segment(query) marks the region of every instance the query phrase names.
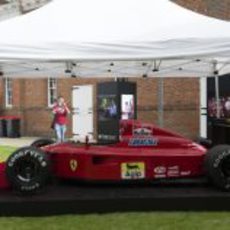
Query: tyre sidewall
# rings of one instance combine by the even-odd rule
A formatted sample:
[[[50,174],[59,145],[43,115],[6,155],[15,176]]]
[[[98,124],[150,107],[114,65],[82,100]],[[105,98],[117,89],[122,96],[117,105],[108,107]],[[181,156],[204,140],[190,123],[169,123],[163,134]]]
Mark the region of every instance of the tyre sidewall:
[[[13,188],[22,192],[26,193],[33,192],[40,189],[41,188],[45,185],[49,174],[49,170],[50,166],[48,156],[42,151],[41,150],[34,147],[25,147],[15,151],[8,159],[6,163],[6,175],[9,181]],[[29,159],[37,164],[37,167],[39,167],[39,174],[34,176],[34,178],[27,182],[21,180],[15,169],[16,165],[21,161],[25,158],[23,157],[29,157]]]
[[[206,173],[209,178],[214,184],[222,189],[226,190],[230,190],[230,177],[227,178],[224,174],[222,170],[222,166],[223,162],[226,158],[230,157],[230,146],[226,145],[221,145],[215,147],[208,152],[205,161],[205,165]]]
[[[42,138],[44,139],[40,139],[33,141],[35,142],[32,142],[31,146],[34,147],[38,148],[48,145],[53,144],[56,142],[52,139],[50,139],[46,138],[48,139]]]

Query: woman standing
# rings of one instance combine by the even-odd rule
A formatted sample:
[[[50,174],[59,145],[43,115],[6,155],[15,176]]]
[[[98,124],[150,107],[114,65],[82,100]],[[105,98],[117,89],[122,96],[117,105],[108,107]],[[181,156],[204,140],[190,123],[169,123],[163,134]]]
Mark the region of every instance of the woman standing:
[[[58,142],[64,142],[65,138],[65,134],[67,129],[66,124],[67,126],[67,117],[70,112],[69,108],[68,107],[65,102],[64,98],[61,95],[60,98],[59,96],[56,104],[55,104],[53,108],[54,120],[54,129],[56,133],[57,141]]]

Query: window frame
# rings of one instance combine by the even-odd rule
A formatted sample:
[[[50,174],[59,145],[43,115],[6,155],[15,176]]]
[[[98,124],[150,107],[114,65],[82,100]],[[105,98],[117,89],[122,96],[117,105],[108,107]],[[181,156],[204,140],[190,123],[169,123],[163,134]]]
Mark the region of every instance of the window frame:
[[[10,78],[5,78],[4,84],[5,88],[5,94],[4,92],[5,100],[5,107],[8,108],[12,108],[13,106],[13,80]],[[12,93],[9,93],[10,92]]]
[[[55,103],[53,103],[50,101],[58,98],[57,97],[58,94],[57,89],[57,78],[55,78],[51,77],[47,79],[47,100],[48,108],[52,108],[54,104]],[[51,85],[51,81],[53,81],[52,86]],[[51,93],[51,91],[54,91],[54,93]],[[53,98],[54,99],[52,99],[52,95],[54,95]]]

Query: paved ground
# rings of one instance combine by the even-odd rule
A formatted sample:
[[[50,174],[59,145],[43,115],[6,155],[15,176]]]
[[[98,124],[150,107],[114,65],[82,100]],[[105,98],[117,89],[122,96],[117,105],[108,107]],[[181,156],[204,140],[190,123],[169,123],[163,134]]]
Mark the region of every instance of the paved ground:
[[[8,146],[17,147],[27,146],[31,144],[34,140],[38,139],[38,137],[23,137],[19,138],[0,138],[0,145]]]

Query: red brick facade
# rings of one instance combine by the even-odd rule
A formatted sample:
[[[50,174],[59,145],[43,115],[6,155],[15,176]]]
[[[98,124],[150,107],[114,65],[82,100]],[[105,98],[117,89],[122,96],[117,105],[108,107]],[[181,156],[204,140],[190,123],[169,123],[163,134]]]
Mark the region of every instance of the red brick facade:
[[[22,130],[24,135],[45,136],[52,135],[52,130],[50,129],[51,119],[51,112],[48,106],[47,79],[33,79],[29,80],[19,79],[13,79],[13,108],[5,108],[4,103],[4,81],[0,80],[0,87],[2,88],[0,97],[1,99],[1,115],[18,115],[22,117]],[[198,126],[199,114],[199,81],[196,79],[164,79],[165,102],[164,123],[167,128],[174,130],[189,137],[195,138],[198,134],[199,124]],[[137,94],[138,100],[137,110],[138,119],[149,122],[158,123],[157,103],[157,99],[158,80],[154,79],[131,79],[137,82]],[[70,107],[71,105],[71,98],[72,86],[77,85],[91,84],[94,85],[94,93],[96,96],[96,85],[98,81],[102,81],[104,80],[86,79],[57,79],[58,93],[64,96]],[[69,128],[69,136],[71,136],[71,119],[70,117]],[[96,100],[94,100],[94,112],[96,115]]]
[[[0,79],[0,115],[12,114],[21,116],[22,120],[22,129],[23,135],[45,136],[53,134],[50,128],[51,120],[51,115],[50,108],[48,106],[47,79],[34,80],[14,79],[13,82],[13,108],[5,108],[4,89],[4,81]],[[199,134],[199,80],[194,78],[195,79],[164,79],[164,126],[191,138],[196,138]],[[157,102],[158,79],[130,79],[137,82],[138,109],[137,114],[139,119],[144,121],[158,123]],[[215,0],[173,0],[178,3],[199,12],[203,12],[207,14],[221,18],[230,19],[230,1],[226,0],[219,1]],[[90,84],[96,85],[99,80],[91,79],[58,79],[57,86],[58,93],[65,97],[71,107],[71,91],[73,85]],[[71,117],[70,119],[68,135],[71,136]],[[96,100],[94,100],[94,111],[96,115]],[[94,93],[96,96],[96,87],[94,87]]]

